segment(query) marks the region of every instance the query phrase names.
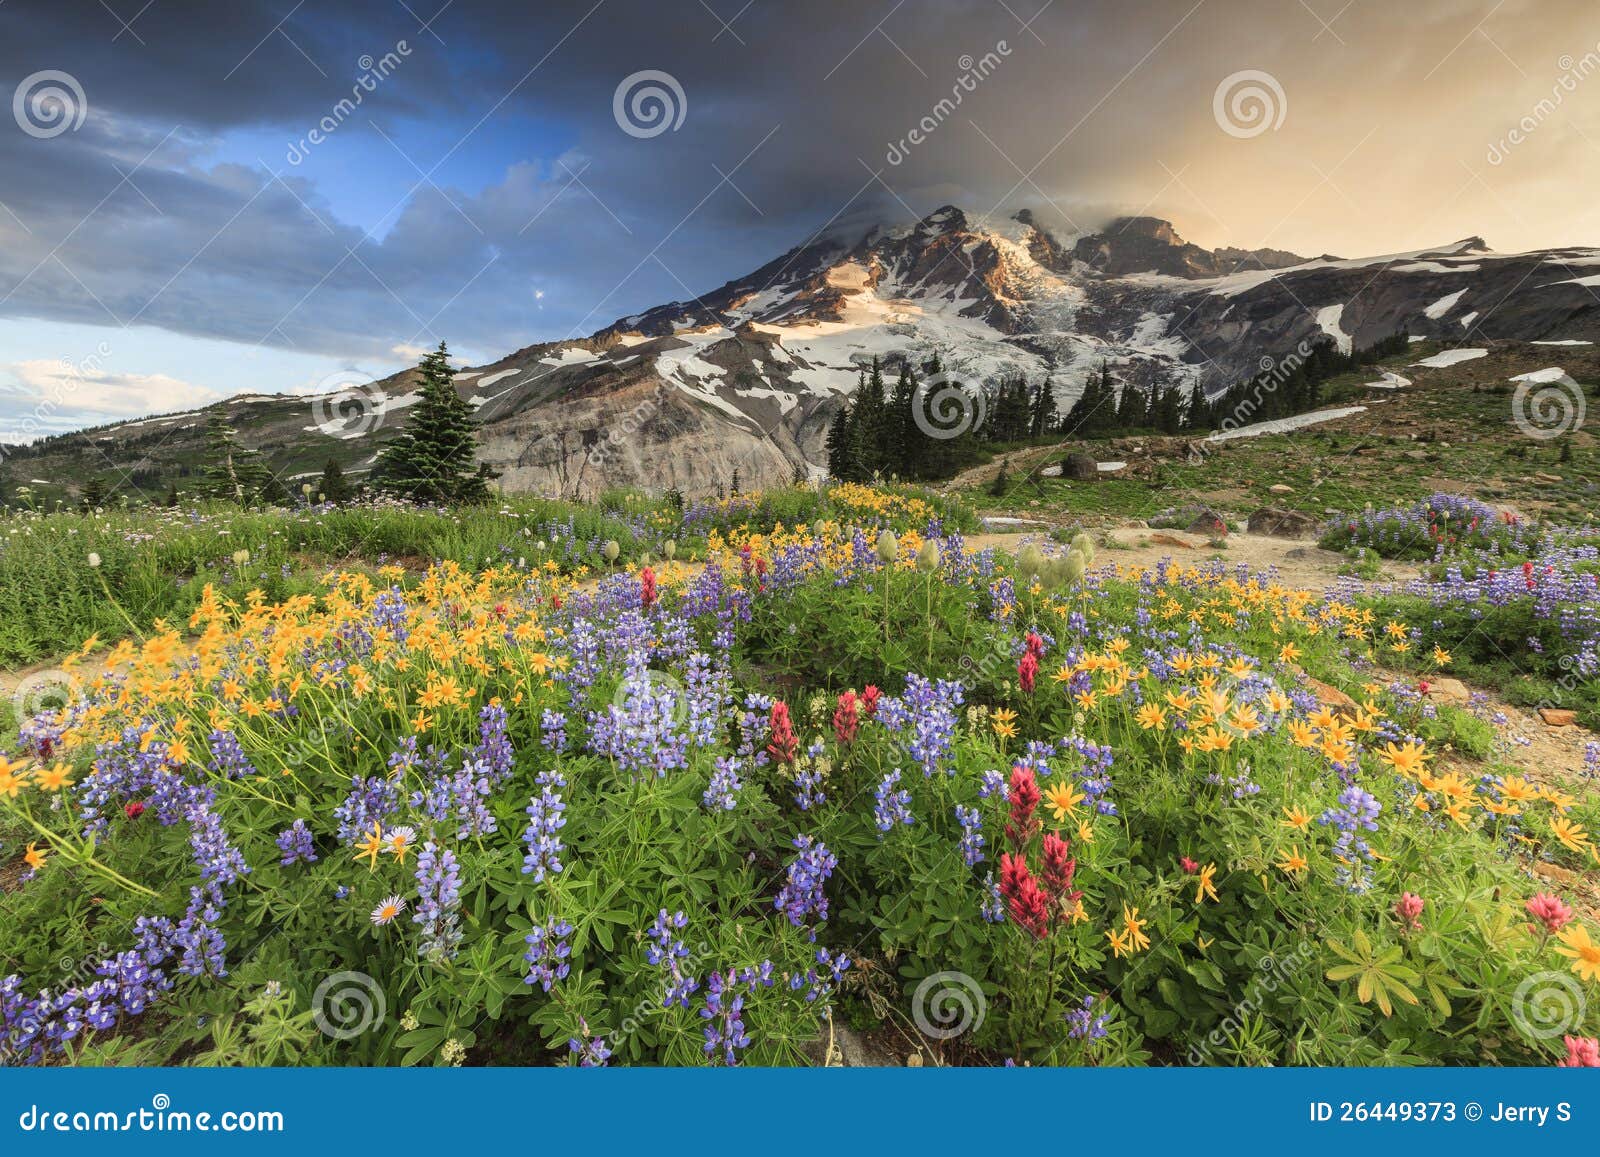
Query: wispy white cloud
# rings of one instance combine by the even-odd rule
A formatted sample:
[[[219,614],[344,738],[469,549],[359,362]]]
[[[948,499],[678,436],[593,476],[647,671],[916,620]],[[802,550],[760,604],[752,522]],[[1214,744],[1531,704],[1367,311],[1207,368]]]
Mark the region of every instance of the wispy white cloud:
[[[216,392],[167,375],[114,373],[93,364],[41,359],[12,362],[0,368],[0,413],[0,441],[16,443],[32,441],[53,433],[117,420],[197,407],[220,400]]]

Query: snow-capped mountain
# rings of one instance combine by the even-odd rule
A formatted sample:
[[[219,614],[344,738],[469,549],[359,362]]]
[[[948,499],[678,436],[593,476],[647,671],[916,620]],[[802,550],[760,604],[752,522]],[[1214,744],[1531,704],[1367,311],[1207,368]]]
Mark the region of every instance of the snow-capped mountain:
[[[1256,372],[1261,361],[1327,334],[1344,347],[1366,345],[1399,330],[1441,339],[1600,340],[1600,249],[1567,249],[1508,255],[1493,253],[1476,237],[1436,249],[1364,259],[1305,258],[1278,250],[1205,249],[1184,241],[1167,221],[1125,217],[1094,233],[1065,237],[1043,228],[1026,211],[1009,220],[978,222],[949,205],[908,226],[825,232],[762,267],[698,298],[625,317],[581,340],[533,345],[456,377],[482,424],[482,456],[501,470],[505,489],[583,498],[618,483],[702,493],[738,472],[747,487],[786,481],[800,468],[819,468],[826,423],[876,356],[892,375],[903,358],[920,367],[937,355],[947,376],[974,386],[1018,373],[1034,383],[1052,376],[1066,407],[1103,362],[1118,380],[1217,389]],[[232,402],[268,454],[312,470],[331,454],[359,477],[402,421],[415,387],[406,372],[345,398],[256,398]],[[132,452],[195,414],[92,431],[100,444]]]

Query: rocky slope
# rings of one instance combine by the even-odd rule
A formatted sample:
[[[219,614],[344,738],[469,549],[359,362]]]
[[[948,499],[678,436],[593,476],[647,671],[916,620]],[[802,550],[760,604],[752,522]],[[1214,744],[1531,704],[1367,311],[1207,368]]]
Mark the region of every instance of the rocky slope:
[[[1600,341],[1600,250],[1577,248],[1503,256],[1474,238],[1433,250],[1366,259],[1304,258],[1278,250],[1205,249],[1187,242],[1166,221],[1126,217],[1089,236],[1052,235],[1025,212],[1007,221],[977,222],[948,205],[908,227],[824,234],[691,302],[673,302],[617,321],[583,340],[527,346],[490,365],[464,369],[457,382],[482,422],[482,456],[502,471],[506,489],[584,498],[617,483],[705,493],[737,471],[748,487],[789,480],[798,471],[819,469],[826,422],[873,358],[924,365],[937,354],[949,376],[973,385],[1020,373],[1034,382],[1052,376],[1064,407],[1103,362],[1123,381],[1218,387],[1255,372],[1261,361],[1328,334],[1342,345],[1365,345],[1400,329],[1445,340]],[[415,386],[407,372],[336,398],[258,396],[226,402],[244,433],[288,478],[314,474],[333,456],[358,478],[401,424]],[[198,454],[203,414],[186,413],[85,432],[110,482],[134,472],[152,489],[185,469]],[[78,476],[43,458],[70,451],[74,440],[12,458],[11,480]]]

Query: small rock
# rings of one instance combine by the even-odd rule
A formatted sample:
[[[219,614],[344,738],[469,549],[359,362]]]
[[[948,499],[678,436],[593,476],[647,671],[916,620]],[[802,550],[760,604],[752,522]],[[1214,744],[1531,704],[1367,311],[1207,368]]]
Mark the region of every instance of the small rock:
[[[1349,695],[1308,675],[1305,680],[1309,689],[1317,696],[1318,702],[1338,713],[1351,717],[1357,716],[1359,707]]]
[[[1060,477],[1064,471],[1060,464],[1055,464],[1044,467],[1040,472],[1041,477]]]
[[[1537,481],[1547,484],[1556,484],[1560,483],[1564,480],[1562,476],[1540,471],[1533,475]]]
[[[1249,533],[1295,539],[1304,538],[1315,534],[1319,524],[1315,518],[1302,512],[1275,507],[1263,507],[1250,515],[1246,525]]]
[[[1445,677],[1427,680],[1427,694],[1430,699],[1436,699],[1455,704],[1466,704],[1470,697],[1470,693],[1464,684],[1457,679]]]
[[[1574,725],[1577,721],[1577,716],[1575,710],[1547,707],[1540,707],[1538,711],[1541,718],[1546,725],[1553,727],[1564,727]]]
[[[1279,483],[1271,485],[1268,489],[1270,493],[1279,494],[1290,494],[1295,493],[1294,488],[1286,484]]]
[[[1427,461],[1431,456],[1429,452],[1425,450],[1418,449],[1406,451],[1403,456],[1412,461],[1423,462]]]
[[[1209,510],[1205,510],[1194,519],[1186,528],[1187,532],[1192,534],[1225,535],[1228,530],[1227,524],[1216,512]]]
[[[1062,474],[1066,479],[1078,481],[1093,481],[1098,479],[1099,473],[1097,460],[1086,454],[1075,452],[1067,455],[1062,464]]]

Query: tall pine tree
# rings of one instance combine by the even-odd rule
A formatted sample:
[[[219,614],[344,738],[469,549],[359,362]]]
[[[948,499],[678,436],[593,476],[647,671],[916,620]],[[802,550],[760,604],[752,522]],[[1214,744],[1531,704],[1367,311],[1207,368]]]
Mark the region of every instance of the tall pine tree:
[[[438,348],[424,356],[418,368],[421,381],[417,402],[410,408],[405,429],[382,450],[376,472],[379,483],[386,489],[414,500],[446,504],[479,502],[488,499],[488,481],[497,475],[485,464],[476,464],[476,424],[470,408],[456,391],[446,345],[442,340]]]
[[[245,505],[273,497],[281,490],[270,470],[262,461],[258,452],[240,443],[224,409],[218,406],[207,414],[205,440],[205,461],[201,468],[199,491],[201,496]]]

